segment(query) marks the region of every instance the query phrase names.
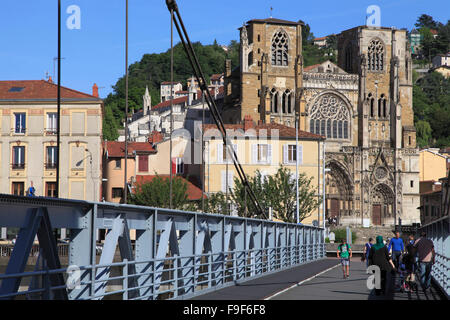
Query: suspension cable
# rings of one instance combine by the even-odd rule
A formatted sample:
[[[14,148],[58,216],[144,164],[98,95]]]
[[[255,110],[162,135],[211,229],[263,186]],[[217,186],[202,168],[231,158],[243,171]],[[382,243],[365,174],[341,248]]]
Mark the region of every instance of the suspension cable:
[[[214,121],[222,136],[223,141],[226,148],[227,154],[230,154],[239,177],[244,187],[247,191],[254,205],[258,215],[267,218],[267,217],[256,196],[250,186],[245,173],[234,149],[228,137],[226,129],[222,118],[218,110],[217,106],[208,89],[204,75],[190,40],[177,6],[176,0],[166,0],[166,4],[170,12],[175,14],[173,21],[187,55],[189,61],[193,69],[196,78],[203,93]]]

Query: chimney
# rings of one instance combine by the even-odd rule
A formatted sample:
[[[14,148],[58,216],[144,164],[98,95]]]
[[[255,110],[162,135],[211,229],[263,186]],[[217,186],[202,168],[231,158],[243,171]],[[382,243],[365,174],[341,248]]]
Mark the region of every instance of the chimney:
[[[244,132],[245,132],[250,129],[254,128],[254,123],[252,117],[250,115],[246,115],[244,118]]]
[[[99,98],[99,94],[98,89],[99,89],[96,83],[95,82],[92,88],[92,93],[93,91],[92,95],[98,98]]]
[[[149,137],[149,143],[154,144],[158,143],[163,141],[163,136],[160,132],[154,131],[153,131]]]
[[[52,77],[50,75],[48,81],[49,83],[53,83]]]

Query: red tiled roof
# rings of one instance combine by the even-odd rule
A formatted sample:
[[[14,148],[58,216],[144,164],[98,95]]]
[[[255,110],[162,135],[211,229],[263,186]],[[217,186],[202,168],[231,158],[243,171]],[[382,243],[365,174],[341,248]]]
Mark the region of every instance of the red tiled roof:
[[[319,41],[324,40],[328,38],[326,35],[325,37],[323,37],[315,38],[314,41]]]
[[[187,183],[187,191],[188,199],[191,200],[198,200],[202,198],[202,190],[197,187],[189,181],[184,178],[179,176],[175,176],[174,179],[180,179],[186,183]],[[158,176],[152,175],[147,176],[137,175],[136,179],[136,183],[139,184],[148,183]],[[159,175],[159,177],[161,177],[165,179],[169,179],[170,175]]]
[[[0,81],[0,100],[57,100],[57,84],[43,80],[25,80],[23,81]],[[85,100],[102,101],[97,97],[71,89],[65,87],[61,87],[61,98],[64,100]],[[10,90],[15,87],[18,90]]]
[[[223,74],[214,74],[211,76],[211,80],[214,81],[221,80],[219,79],[225,75]]]
[[[175,105],[185,103],[189,102],[188,101],[188,96],[184,96],[171,100],[167,100],[162,102],[159,104],[152,107],[152,110],[161,108],[168,107],[171,105],[171,101],[173,101],[174,106]]]
[[[257,135],[260,135],[261,130],[266,130],[267,137],[271,137],[273,131],[278,130],[278,136],[281,138],[295,138],[296,136],[295,128],[275,123],[266,124],[264,123],[262,124],[254,125],[250,129],[255,130]],[[244,124],[226,124],[225,127],[227,131],[231,130],[234,131],[234,136],[243,136],[244,128]],[[299,139],[325,140],[323,136],[300,130],[298,130]],[[218,132],[216,125],[212,124],[207,124],[203,126],[205,134],[205,137],[212,136],[217,136]]]
[[[107,147],[108,157],[115,158],[121,158],[125,157],[125,142],[118,142],[116,141],[112,142],[104,142],[104,148]],[[145,142],[128,142],[128,152],[129,156],[132,156],[135,150],[137,154],[144,153],[142,154],[156,153],[157,151],[153,148],[152,144]]]
[[[304,68],[304,71],[307,72],[316,68],[322,65],[320,64],[314,64],[316,65],[309,66]]]

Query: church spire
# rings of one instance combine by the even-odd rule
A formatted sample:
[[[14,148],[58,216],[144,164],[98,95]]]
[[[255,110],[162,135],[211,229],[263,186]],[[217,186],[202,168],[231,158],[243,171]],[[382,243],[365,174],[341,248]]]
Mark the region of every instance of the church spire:
[[[151,97],[149,91],[148,86],[146,86],[146,90],[144,95],[143,98],[143,104],[144,116],[148,115],[150,110],[151,110]]]

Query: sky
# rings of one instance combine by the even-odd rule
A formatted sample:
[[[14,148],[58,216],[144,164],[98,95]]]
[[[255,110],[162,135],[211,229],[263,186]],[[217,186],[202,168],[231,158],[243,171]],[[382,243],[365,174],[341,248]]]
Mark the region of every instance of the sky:
[[[232,40],[238,40],[239,34],[237,29],[247,20],[269,18],[273,7],[273,18],[295,21],[302,20],[310,25],[313,33],[318,37],[340,32],[353,27],[365,24],[367,8],[371,5],[378,5],[381,10],[381,26],[412,29],[418,17],[423,13],[431,15],[434,19],[446,23],[450,18],[450,0],[328,0],[314,1],[290,0],[177,0],[180,12],[192,41],[199,41],[205,44],[211,44],[216,39],[219,44],[227,44]],[[92,93],[92,86],[95,82],[100,88],[100,96],[104,98],[112,91],[112,87],[125,72],[125,0],[62,0],[62,85],[87,93]],[[54,59],[57,55],[57,0],[17,0],[0,2],[0,80],[34,80],[45,79],[47,75],[54,76]],[[165,4],[165,0],[129,0],[129,64],[139,61],[144,54],[165,52],[170,46],[170,15]],[[66,24],[74,12],[67,13],[67,9],[74,5],[80,7],[80,29],[69,29]],[[179,42],[176,33],[174,42]]]

